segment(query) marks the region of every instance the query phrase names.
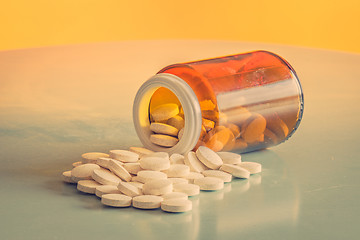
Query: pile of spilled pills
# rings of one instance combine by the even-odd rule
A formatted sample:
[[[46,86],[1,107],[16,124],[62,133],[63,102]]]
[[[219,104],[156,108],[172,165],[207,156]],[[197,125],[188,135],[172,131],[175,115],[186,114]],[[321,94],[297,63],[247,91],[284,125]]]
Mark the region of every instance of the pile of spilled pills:
[[[128,150],[111,150],[109,154],[94,152],[82,154],[82,161],[73,163],[73,169],[62,173],[63,181],[70,183],[76,183],[79,191],[90,194],[94,194],[100,198],[102,204],[113,207],[133,207],[139,209],[153,209],[160,208],[166,212],[186,212],[192,210],[192,202],[187,198],[200,194],[200,191],[216,191],[224,188],[224,184],[231,182],[233,178],[248,178],[253,174],[261,172],[261,164],[253,162],[241,162],[241,155],[230,152],[216,152],[204,146],[200,146],[195,152],[191,151],[184,155],[175,153],[170,156],[165,152],[156,152],[140,147],[132,147]]]

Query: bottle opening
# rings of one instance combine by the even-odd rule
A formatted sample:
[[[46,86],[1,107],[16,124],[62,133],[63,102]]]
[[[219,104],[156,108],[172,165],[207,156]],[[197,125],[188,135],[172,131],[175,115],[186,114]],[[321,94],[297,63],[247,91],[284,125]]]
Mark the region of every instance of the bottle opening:
[[[202,123],[200,106],[196,96],[191,87],[183,79],[171,74],[161,73],[152,77],[142,85],[136,95],[133,107],[133,119],[136,131],[139,138],[145,147],[152,150],[183,154],[193,149],[198,141],[200,135]]]
[[[169,89],[164,87],[160,87],[155,91],[150,100],[148,115],[149,115],[150,129],[152,133],[150,137],[150,140],[152,143],[161,147],[169,148],[175,146],[180,140],[182,136],[184,130],[185,124],[185,115],[180,101],[174,93]]]

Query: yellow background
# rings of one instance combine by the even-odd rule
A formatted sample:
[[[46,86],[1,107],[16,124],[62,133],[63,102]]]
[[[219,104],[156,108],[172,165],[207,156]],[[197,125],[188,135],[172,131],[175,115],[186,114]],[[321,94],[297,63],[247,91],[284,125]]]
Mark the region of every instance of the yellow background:
[[[0,50],[80,43],[150,39],[206,39],[252,41],[304,46],[355,52],[360,53],[360,0],[345,0],[341,1],[327,0],[305,0],[301,1],[283,0],[268,1],[264,0],[197,0],[132,0],[0,0]]]

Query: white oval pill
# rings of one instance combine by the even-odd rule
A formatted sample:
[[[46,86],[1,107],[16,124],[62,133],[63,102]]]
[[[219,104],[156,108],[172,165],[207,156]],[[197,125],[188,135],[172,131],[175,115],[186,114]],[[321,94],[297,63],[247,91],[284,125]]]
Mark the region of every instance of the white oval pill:
[[[122,192],[124,194],[128,196],[133,197],[137,196],[142,195],[142,194],[141,190],[137,187],[130,183],[124,182],[120,182],[117,187],[118,187],[118,190]]]
[[[112,158],[118,160],[122,162],[137,162],[139,158],[139,155],[137,153],[125,150],[111,150],[110,153],[110,158]]]
[[[114,159],[108,158],[98,158],[96,162],[96,164],[104,168],[108,169],[109,161]]]
[[[194,181],[195,179],[204,178],[204,175],[200,173],[196,172],[190,172],[187,176],[183,177],[188,180],[189,183],[194,183]]]
[[[122,193],[118,190],[117,186],[113,185],[100,185],[102,186],[97,186],[96,188],[95,195],[99,197],[100,197],[105,194],[118,194]]]
[[[168,177],[183,177],[187,176],[190,172],[190,167],[186,165],[180,164],[174,164],[169,167],[169,169],[164,173],[166,173]]]
[[[140,162],[140,167],[146,170],[150,170],[157,171],[165,170],[170,168],[170,161],[167,159],[159,157],[144,157],[140,159],[139,164]]]
[[[171,181],[167,179],[161,179],[159,180],[154,180],[146,182],[143,186],[143,193],[146,195],[164,195],[164,194],[172,192],[173,188],[173,185]]]
[[[168,160],[169,160],[169,154],[166,152],[156,152],[149,154],[146,156],[143,157],[159,157],[164,158]]]
[[[122,166],[131,174],[135,174],[135,175],[140,171],[145,169],[142,169],[139,162],[135,163],[126,163]]]
[[[93,180],[80,180],[79,182],[78,180],[77,189],[80,191],[86,193],[95,194],[96,188],[97,187],[102,185]]]
[[[175,153],[171,155],[170,158],[170,163],[173,164],[185,164],[184,162],[184,158],[186,158],[182,155],[177,153]]]
[[[92,174],[92,178],[97,182],[104,185],[115,185],[117,186],[121,180],[120,178],[113,173],[106,169],[95,169]]]
[[[81,180],[91,180],[92,178],[92,174],[93,170],[98,169],[101,167],[96,164],[88,163],[87,164],[83,164],[72,169],[71,172],[71,176],[73,181],[77,182]]]
[[[194,196],[199,194],[200,192],[200,188],[199,186],[194,184],[190,184],[182,183],[183,184],[179,184],[173,185],[173,191],[176,192],[182,192],[188,195],[189,196]]]
[[[109,157],[109,155],[105,153],[97,152],[88,152],[90,153],[85,153],[81,155],[82,157],[82,162],[85,163],[96,163],[97,159],[101,157]]]
[[[188,200],[188,195],[186,193],[180,192],[170,192],[172,193],[168,193],[163,195],[162,196],[164,200],[169,199],[177,199]]]
[[[243,162],[236,164],[237,165],[248,170],[251,173],[249,174],[253,174],[260,173],[262,170],[262,165],[260,163],[252,162]]]
[[[213,177],[206,177],[202,178],[196,179],[194,181],[194,184],[198,185],[200,188],[200,190],[210,190],[208,191],[217,190],[223,189],[224,185],[224,181],[222,179]]]
[[[241,167],[236,165],[228,164],[223,164],[220,168],[221,171],[227,172],[231,174],[235,177],[240,178],[249,178],[250,174],[250,172],[244,168]]]
[[[175,116],[179,113],[179,108],[177,104],[171,103],[167,103],[169,104],[163,104],[156,107],[151,111],[151,115],[154,121],[166,121],[170,118],[174,117]]]
[[[198,159],[198,158],[195,153],[196,152],[191,151],[186,154],[184,160],[185,164],[189,166],[191,171],[200,173],[208,168]]]
[[[156,123],[154,122],[150,124],[150,130],[154,132],[155,133],[159,134],[163,134],[177,137],[178,131],[180,131],[176,128],[170,125],[162,123]]]
[[[66,171],[62,173],[62,180],[67,183],[76,183],[72,180],[71,173],[71,169],[70,171]]]
[[[136,176],[132,176],[131,182],[137,182],[142,183],[139,179],[139,177],[135,175]]]
[[[206,177],[214,177],[219,178],[225,182],[231,182],[232,180],[232,175],[223,171],[219,170],[205,170],[202,174]]]
[[[154,152],[148,149],[141,147],[130,147],[129,150],[130,151],[135,153],[139,155],[140,158],[147,155],[154,153]]]
[[[168,178],[171,182],[172,180],[173,185],[183,183],[189,183],[189,181],[187,179],[183,178]]]
[[[178,213],[179,212],[186,212],[191,210],[192,208],[192,203],[190,200],[178,199],[165,199],[161,204],[161,208],[163,211],[170,212]]]
[[[154,134],[150,135],[150,141],[155,144],[160,146],[167,147],[172,147],[178,143],[178,139],[177,138],[166,135],[158,134]]]
[[[139,171],[137,175],[137,181],[142,182],[140,183],[145,183],[152,180],[163,179],[167,179],[167,175],[165,173],[157,171],[145,170],[141,170],[143,171]]]
[[[119,177],[126,182],[131,181],[132,176],[130,174],[119,162],[119,161],[114,160],[110,160],[109,165],[108,165],[110,170]]]
[[[201,162],[206,166],[211,169],[219,169],[220,167],[223,163],[222,159],[212,150],[204,146],[201,146],[197,149],[196,154],[196,155]]]
[[[76,162],[72,163],[72,166],[75,167],[82,165],[84,163],[81,161]]]
[[[142,191],[143,183],[137,182],[128,182],[128,183],[133,185],[134,186],[138,188]]]
[[[115,207],[127,207],[131,206],[132,198],[128,196],[121,194],[106,194],[102,195],[101,203],[108,206]]]
[[[141,209],[155,209],[160,207],[163,200],[163,198],[159,196],[151,195],[141,195],[133,198],[133,207]]]
[[[224,164],[236,164],[241,163],[241,156],[242,155],[231,152],[217,152],[217,153],[223,161]]]

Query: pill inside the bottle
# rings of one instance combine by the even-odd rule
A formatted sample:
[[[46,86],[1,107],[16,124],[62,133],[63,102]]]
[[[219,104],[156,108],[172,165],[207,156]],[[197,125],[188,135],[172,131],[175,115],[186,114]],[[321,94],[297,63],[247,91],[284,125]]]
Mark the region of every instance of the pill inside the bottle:
[[[176,128],[170,125],[162,123],[158,123],[154,122],[150,124],[150,130],[154,132],[155,133],[159,134],[163,134],[173,136],[177,136],[179,130]]]
[[[160,134],[153,134],[151,135],[150,136],[150,141],[155,144],[160,146],[167,147],[171,147],[175,146],[178,142],[178,140],[177,138],[166,135]]]
[[[158,106],[151,111],[151,115],[155,122],[156,121],[166,121],[171,118],[175,116],[179,113],[179,107],[177,104],[171,103],[167,103],[169,104],[163,104]]]
[[[256,142],[261,135],[265,131],[266,125],[266,120],[262,115],[258,114],[253,114],[250,121],[249,122],[245,127],[243,135],[242,133],[242,138],[248,143],[252,143]]]
[[[180,117],[182,116],[177,115],[173,117],[169,119],[168,118],[167,124],[172,126],[179,130],[183,128],[184,128],[185,122],[184,118]]]

